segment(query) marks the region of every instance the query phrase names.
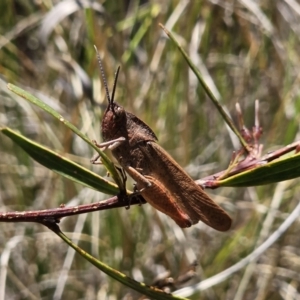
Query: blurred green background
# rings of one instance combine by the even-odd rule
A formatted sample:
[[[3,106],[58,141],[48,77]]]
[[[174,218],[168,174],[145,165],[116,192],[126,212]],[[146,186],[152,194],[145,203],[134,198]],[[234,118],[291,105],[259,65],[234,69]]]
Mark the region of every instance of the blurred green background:
[[[239,102],[243,110],[246,125],[250,128],[254,125],[254,100],[260,99],[260,115],[264,133],[261,141],[264,145],[264,153],[281,147],[299,139],[299,131],[300,3],[294,0],[262,1],[247,0],[159,1],[50,1],[5,0],[0,2],[0,127],[8,126],[105,177],[104,167],[89,164],[94,151],[59,122],[6,89],[6,83],[10,82],[30,92],[54,108],[91,138],[100,141],[100,120],[106,104],[105,94],[100,80],[94,45],[100,50],[110,90],[117,65],[121,67],[116,97],[117,101],[151,126],[159,138],[159,142],[196,180],[226,168],[230,161],[232,153],[239,145],[191,72],[182,56],[157,24],[161,23],[172,31],[200,70],[210,88],[236,121],[235,103]],[[299,179],[266,186],[234,189],[228,187],[208,192],[234,219],[232,230],[227,233],[219,233],[201,223],[183,231],[169,218],[147,205],[98,212],[62,220],[61,227],[66,234],[77,239],[80,246],[104,262],[137,280],[152,285],[158,277],[171,276],[175,281],[174,289],[194,284],[220,272],[236,263],[249,254],[269,236],[289,215],[298,203]],[[40,225],[23,223],[0,223],[0,299],[139,299],[140,295],[108,277],[77,255],[51,232]],[[110,196],[90,190],[61,177],[36,163],[1,133],[0,138],[0,211],[48,209],[57,207],[61,204],[76,205],[105,199]],[[189,295],[189,299],[299,299],[300,243],[299,222],[295,222],[286,233],[255,262],[232,275],[222,283],[200,292]],[[187,274],[195,260],[198,264],[195,275],[187,283],[180,282],[179,277]]]

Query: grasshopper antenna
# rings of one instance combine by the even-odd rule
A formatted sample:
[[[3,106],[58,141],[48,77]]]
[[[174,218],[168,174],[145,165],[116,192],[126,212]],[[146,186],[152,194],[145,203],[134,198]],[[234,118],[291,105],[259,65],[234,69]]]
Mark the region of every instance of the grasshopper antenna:
[[[111,99],[109,93],[108,87],[105,75],[101,60],[100,55],[96,46],[94,44],[94,47],[96,51],[97,58],[99,65],[102,78],[104,86],[106,91],[106,95],[110,106],[112,105]]]
[[[94,44],[94,47],[96,51],[97,58],[99,65],[102,78],[103,82],[106,91],[106,95],[110,106],[111,108],[114,100],[114,99],[116,87],[118,77],[120,68],[120,66],[118,67],[116,72],[115,75],[114,83],[112,92],[112,96],[110,97],[107,83],[103,67],[99,52],[98,51],[97,47]]]
[[[119,65],[115,74],[115,76],[113,88],[111,97],[111,101],[113,104],[114,100],[114,99],[116,87],[118,77],[120,68],[120,67]]]

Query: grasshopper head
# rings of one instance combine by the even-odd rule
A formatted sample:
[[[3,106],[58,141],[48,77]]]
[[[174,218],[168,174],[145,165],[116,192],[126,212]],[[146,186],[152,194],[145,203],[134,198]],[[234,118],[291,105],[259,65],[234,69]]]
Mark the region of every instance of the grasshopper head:
[[[95,47],[99,64],[100,69],[103,82],[106,92],[107,99],[108,101],[108,105],[104,113],[101,126],[101,131],[104,141],[112,140],[118,138],[122,136],[126,133],[126,112],[123,107],[117,104],[114,100],[115,91],[120,67],[116,71],[112,94],[110,97],[107,83],[102,64],[99,53],[96,47]]]

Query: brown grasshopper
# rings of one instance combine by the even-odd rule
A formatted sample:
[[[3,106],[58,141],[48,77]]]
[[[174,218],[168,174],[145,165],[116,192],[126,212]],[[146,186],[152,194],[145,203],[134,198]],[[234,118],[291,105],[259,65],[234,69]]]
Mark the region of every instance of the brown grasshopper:
[[[104,142],[100,144],[95,143],[99,148],[110,149],[113,155],[124,170],[135,180],[137,189],[144,199],[155,208],[169,216],[182,228],[188,227],[201,221],[215,229],[221,231],[226,231],[230,229],[231,225],[231,219],[226,212],[213,201],[203,190],[164,149],[157,144],[157,137],[150,127],[132,113],[128,112],[114,101],[114,97],[119,68],[116,73],[112,95],[110,97],[102,65],[98,51],[96,49],[102,77],[106,91],[108,104],[102,120],[102,126],[101,131]]]

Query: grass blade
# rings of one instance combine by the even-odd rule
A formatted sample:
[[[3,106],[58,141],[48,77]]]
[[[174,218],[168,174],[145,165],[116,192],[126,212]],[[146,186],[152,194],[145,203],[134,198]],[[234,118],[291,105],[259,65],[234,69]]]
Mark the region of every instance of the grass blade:
[[[116,270],[103,263],[92,256],[72,242],[68,237],[61,232],[57,225],[53,228],[48,227],[53,231],[71,247],[79,254],[99,269],[111,277],[125,285],[147,296],[151,297],[151,299],[164,300],[186,300],[188,299],[177,296],[172,295],[162,291],[154,287],[149,286],[144,283],[139,282]]]

